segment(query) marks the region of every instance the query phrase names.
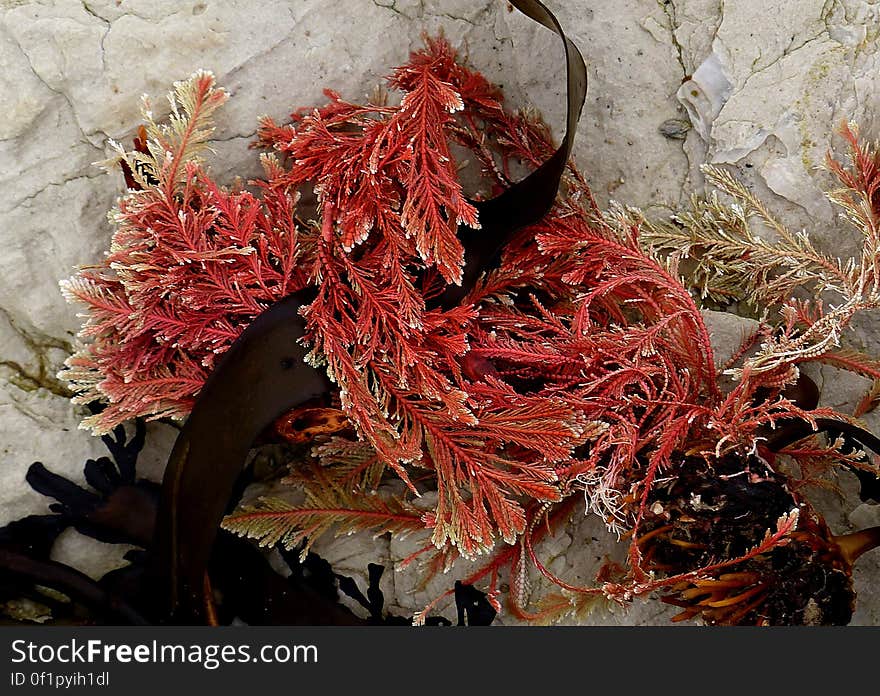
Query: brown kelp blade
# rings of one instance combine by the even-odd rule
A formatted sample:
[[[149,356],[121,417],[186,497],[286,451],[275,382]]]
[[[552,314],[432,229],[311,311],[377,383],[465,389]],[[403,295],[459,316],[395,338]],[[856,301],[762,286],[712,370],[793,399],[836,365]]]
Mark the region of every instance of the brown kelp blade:
[[[4,576],[26,581],[58,591],[83,604],[112,624],[128,625],[144,625],[148,623],[142,615],[124,599],[110,592],[82,572],[56,561],[39,559],[11,549],[0,548],[0,571]]]
[[[876,548],[880,547],[880,526],[874,526],[860,531],[844,535],[832,537],[840,550],[841,554],[848,563],[852,565],[856,562],[861,555]]]
[[[565,35],[557,19],[542,3],[535,0],[517,0],[510,3],[525,15],[554,32],[562,39],[565,49],[567,98],[566,131],[560,146],[549,159],[536,170],[495,198],[472,203],[477,207],[481,228],[475,231],[463,225],[459,230],[465,249],[465,262],[461,286],[450,285],[439,299],[439,306],[447,308],[457,305],[474,286],[480,275],[499,253],[517,230],[537,222],[549,211],[555,200],[561,179],[573,147],[577,125],[585,101],[587,88],[587,73],[583,58],[577,47]]]
[[[847,436],[865,448],[880,456],[880,438],[865,429],[846,421],[832,418],[815,418],[815,428],[806,420],[787,419],[781,422],[775,431],[768,431],[766,446],[773,451],[778,451],[811,434],[818,432],[823,432],[834,435],[841,434]]]
[[[151,569],[160,593],[159,614],[182,621],[203,621],[206,602],[204,577],[217,532],[249,449],[259,434],[285,412],[329,390],[326,378],[304,362],[305,351],[298,342],[305,328],[297,310],[312,298],[299,293],[275,304],[258,317],[233,344],[205,384],[188,419],[175,444],[164,476]],[[476,203],[482,229],[468,232],[464,242],[466,263],[462,286],[452,286],[439,300],[441,306],[455,306],[474,285],[483,269],[497,255],[516,230],[540,220],[552,206],[573,145],[576,126],[585,99],[587,80],[583,58],[573,43],[566,38],[557,20],[543,4],[534,0],[514,0],[511,5],[556,33],[565,43],[567,86],[566,132],[560,147],[541,167],[496,198]]]
[[[326,393],[329,386],[323,375],[304,362],[306,350],[299,342],[304,333],[304,323],[297,310],[311,298],[300,293],[279,301],[256,318],[233,344],[210,376],[173,448],[164,477],[159,507],[152,569],[168,613],[179,612],[181,616],[200,617],[203,605],[204,575],[218,529],[252,443],[267,426],[293,406]]]
[[[824,432],[832,439],[842,435],[866,451],[870,450],[876,455],[880,456],[880,439],[872,433],[848,421],[829,418],[816,418],[815,429],[811,423],[803,419],[787,419],[779,422],[776,428],[765,430],[765,446],[770,450],[776,452],[816,432]],[[880,478],[874,472],[860,468],[850,467],[859,480],[860,486],[860,498],[864,501],[872,499],[880,500]]]

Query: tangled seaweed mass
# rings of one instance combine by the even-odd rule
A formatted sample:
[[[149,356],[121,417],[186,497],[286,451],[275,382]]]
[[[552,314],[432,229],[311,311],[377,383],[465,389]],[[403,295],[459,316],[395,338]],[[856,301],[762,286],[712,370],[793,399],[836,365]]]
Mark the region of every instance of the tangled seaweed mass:
[[[286,483],[306,493],[300,506],[272,497],[238,509],[224,519],[225,530],[309,555],[310,544],[327,531],[423,536],[422,549],[407,560],[431,575],[469,558],[480,563],[463,581],[485,591],[495,608],[540,623],[580,615],[602,598],[624,603],[653,593],[682,608],[678,618],[725,624],[847,623],[855,600],[850,569],[860,554],[880,543],[878,529],[836,538],[805,496],[804,481],[836,466],[859,470],[868,482],[879,472],[867,450],[876,442],[852,416],[817,406],[800,365],[822,361],[880,380],[878,360],[840,346],[841,333],[857,313],[880,306],[880,156],[846,126],[849,161],[828,160],[842,187],[828,195],[863,237],[862,256],[840,263],[781,225],[754,195],[722,169],[706,168],[707,177],[725,197],[700,198],[669,222],[648,221],[636,210],[616,206],[601,211],[580,171],[569,163],[555,205],[542,220],[519,231],[461,300],[449,307],[437,301],[449,286],[461,283],[466,254],[457,230],[481,227],[474,202],[508,189],[520,171],[537,169],[555,150],[549,130],[534,113],[506,111],[499,90],[460,62],[444,37],[436,37],[391,74],[387,87],[402,98],[357,105],[328,90],[325,106],[295,111],[287,126],[264,119],[258,138],[265,178],[226,189],[212,179],[202,158],[212,135],[211,116],[228,98],[206,71],[176,85],[169,122],[157,123],[146,105],[146,124],[132,151],[119,150],[129,187],[110,217],[115,228],[108,257],[62,284],[67,297],[85,307],[81,344],[62,375],[81,402],[105,405],[83,423],[100,435],[133,418],[186,418],[215,364],[248,325],[274,303],[300,290],[313,292],[302,310],[309,364],[325,372],[335,386],[324,402],[305,405],[279,419],[271,437],[294,445]],[[538,542],[585,508],[629,544],[626,565],[607,565],[595,582],[583,585],[552,573],[540,556]],[[756,330],[725,365],[716,363],[701,309],[702,302],[738,300],[767,309]],[[528,567],[535,566],[554,588],[539,601],[526,604]],[[465,191],[462,151],[481,183]],[[419,502],[427,492],[437,495],[430,510]]]

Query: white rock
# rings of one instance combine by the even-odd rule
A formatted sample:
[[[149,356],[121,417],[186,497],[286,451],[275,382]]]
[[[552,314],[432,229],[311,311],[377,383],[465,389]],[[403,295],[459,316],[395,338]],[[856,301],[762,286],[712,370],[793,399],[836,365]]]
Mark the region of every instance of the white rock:
[[[752,319],[738,316],[730,313],[710,310],[703,310],[702,315],[710,336],[716,366],[719,370],[727,364],[734,354],[738,352],[743,344],[754,332],[758,326],[758,322]]]

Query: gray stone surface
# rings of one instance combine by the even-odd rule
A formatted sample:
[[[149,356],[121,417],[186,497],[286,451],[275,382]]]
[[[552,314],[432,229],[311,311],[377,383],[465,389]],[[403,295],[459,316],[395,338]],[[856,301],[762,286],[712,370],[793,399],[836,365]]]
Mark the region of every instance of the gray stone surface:
[[[111,233],[104,216],[122,189],[121,177],[106,174],[90,163],[109,156],[108,137],[129,143],[138,123],[138,97],[145,92],[159,99],[172,83],[199,68],[211,69],[234,96],[219,116],[214,171],[219,180],[258,172],[247,146],[261,113],[281,119],[294,107],[322,102],[321,89],[330,85],[347,97],[360,99],[418,43],[419,31],[441,29],[488,77],[503,85],[512,105],[535,104],[558,131],[563,114],[559,68],[561,50],[546,33],[495,0],[280,0],[256,4],[226,0],[45,0],[2,0],[0,14],[0,308],[0,524],[31,510],[45,510],[45,501],[22,485],[25,468],[35,459],[79,479],[82,459],[102,452],[101,444],[76,427],[79,417],[54,377],[79,325],[74,310],[62,300],[56,284],[77,265],[100,259]],[[871,136],[880,134],[880,76],[877,43],[879,4],[861,0],[673,0],[623,0],[613,3],[547,0],[589,61],[590,89],[574,155],[603,203],[613,198],[661,216],[703,186],[699,165],[707,161],[728,163],[794,227],[808,226],[820,247],[841,254],[855,250],[854,235],[840,226],[821,192],[829,177],[818,168],[841,120],[854,120]],[[640,624],[659,620],[655,606],[626,615],[593,613],[593,620]],[[860,604],[859,623],[880,623],[879,599],[865,590]],[[866,319],[852,338],[862,346],[877,349],[876,323]],[[151,454],[157,472],[173,433],[162,432]],[[861,574],[865,585],[878,574],[876,552]],[[559,557],[581,554],[583,541],[570,541]],[[393,593],[403,603],[413,599],[407,590]]]

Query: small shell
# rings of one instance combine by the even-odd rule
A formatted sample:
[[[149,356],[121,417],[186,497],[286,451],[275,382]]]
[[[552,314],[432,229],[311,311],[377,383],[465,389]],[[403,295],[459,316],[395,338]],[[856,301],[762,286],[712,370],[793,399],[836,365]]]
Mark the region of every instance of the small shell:
[[[686,139],[687,133],[691,126],[689,121],[682,119],[676,119],[672,118],[665,121],[659,126],[658,130],[660,134],[669,139],[678,140],[682,140]]]

